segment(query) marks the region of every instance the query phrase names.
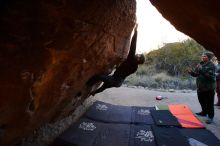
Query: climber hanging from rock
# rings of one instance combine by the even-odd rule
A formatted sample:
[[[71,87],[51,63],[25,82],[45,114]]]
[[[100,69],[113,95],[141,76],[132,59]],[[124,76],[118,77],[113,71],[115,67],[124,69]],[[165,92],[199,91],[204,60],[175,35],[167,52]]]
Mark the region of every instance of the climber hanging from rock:
[[[138,67],[139,64],[143,64],[145,61],[145,59],[144,54],[136,54],[135,56],[136,51],[137,33],[137,26],[135,29],[134,35],[133,35],[130,47],[130,50],[127,59],[121,63],[118,67],[117,66],[113,75],[104,75],[106,74],[97,75],[93,76],[87,83],[88,86],[91,86],[97,83],[98,82],[103,82],[102,86],[100,87],[96,90],[91,93],[93,96],[97,93],[99,93],[103,91],[108,88],[116,87],[120,87],[125,79],[126,79],[126,77],[133,73],[137,71]]]

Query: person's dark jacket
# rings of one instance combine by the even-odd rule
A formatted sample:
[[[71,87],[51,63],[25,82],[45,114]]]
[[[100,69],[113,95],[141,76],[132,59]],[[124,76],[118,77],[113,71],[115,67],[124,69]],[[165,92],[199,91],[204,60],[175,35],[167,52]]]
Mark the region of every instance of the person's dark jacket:
[[[216,73],[220,73],[220,65],[219,63],[216,67]],[[220,80],[220,76],[216,76],[216,80],[220,81],[218,80]]]
[[[195,71],[191,72],[191,76],[196,77],[197,77],[196,80],[197,88],[198,92],[208,91],[211,90],[215,90],[216,86],[216,78],[215,73],[216,69],[214,64],[210,61],[206,63],[202,62],[200,62],[195,69]]]
[[[123,80],[128,76],[133,73],[137,71],[138,67],[138,63],[135,56],[136,50],[137,33],[137,31],[135,31],[134,36],[132,38],[130,49],[127,59],[123,62],[121,63],[119,67],[117,67],[115,72],[114,73],[113,77],[119,79]]]

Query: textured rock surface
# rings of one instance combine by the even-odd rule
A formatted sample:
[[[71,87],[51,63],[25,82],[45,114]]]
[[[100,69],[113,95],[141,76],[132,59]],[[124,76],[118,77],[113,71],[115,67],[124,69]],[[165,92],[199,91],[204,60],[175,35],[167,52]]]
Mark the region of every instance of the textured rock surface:
[[[151,2],[165,18],[171,22],[179,31],[183,32],[193,38],[207,49],[212,50],[215,54],[216,56],[220,57],[220,5],[220,1],[218,0],[213,0],[211,1],[205,0],[155,0],[150,0]]]
[[[17,140],[41,125],[48,122],[54,121],[74,110],[87,96],[90,89],[85,86],[86,81],[95,74],[105,72],[126,57],[131,33],[135,23],[135,0],[40,0],[36,1],[24,0],[1,0],[0,5],[0,66],[1,70],[0,75],[0,90],[1,94],[0,103],[0,145],[14,144]],[[151,0],[152,4],[179,30],[192,37],[208,49],[212,50],[220,58],[219,44],[220,40],[220,2],[217,0],[208,1],[194,0]]]
[[[129,47],[131,33],[135,24],[135,9],[136,5],[135,0],[39,0],[35,1],[25,0],[20,1],[10,0],[2,0],[0,7],[0,69],[1,67],[0,78],[1,83],[0,88],[1,95],[0,102],[0,145],[6,145],[14,143],[22,137],[36,128],[45,123],[53,121],[69,113],[69,111],[75,110],[88,95],[90,89],[86,87],[85,83],[89,78],[98,73],[104,72],[108,69],[119,63],[127,56]]]

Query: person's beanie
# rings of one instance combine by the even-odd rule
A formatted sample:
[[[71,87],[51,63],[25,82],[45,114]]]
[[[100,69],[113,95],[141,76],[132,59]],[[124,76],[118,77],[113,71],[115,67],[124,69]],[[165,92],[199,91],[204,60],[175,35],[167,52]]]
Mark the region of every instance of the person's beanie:
[[[209,58],[210,61],[214,56],[214,53],[210,52],[211,51],[207,51],[202,54],[205,55]]]

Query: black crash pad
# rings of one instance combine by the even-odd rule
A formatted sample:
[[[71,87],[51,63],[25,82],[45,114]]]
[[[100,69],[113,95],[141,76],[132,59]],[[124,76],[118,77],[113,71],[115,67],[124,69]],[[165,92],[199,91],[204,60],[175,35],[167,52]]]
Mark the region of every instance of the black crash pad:
[[[88,110],[85,114],[85,115],[87,118],[102,122],[111,123],[122,123],[129,124],[127,123],[142,124],[154,124],[154,122],[150,113],[150,111],[156,109],[152,107],[138,107],[114,105],[113,104],[105,103],[100,101],[96,101]]]
[[[183,135],[189,139],[192,139],[194,141],[198,141],[198,143],[202,143],[209,146],[220,146],[220,141],[213,133],[206,129],[195,129],[181,128],[180,131]]]
[[[138,124],[145,124],[150,125],[154,124],[153,117],[152,119],[151,112],[152,110],[156,110],[155,109],[154,107],[132,107],[132,119],[131,123]]]
[[[155,137],[156,142],[158,146],[190,146],[186,137],[183,136],[179,130],[179,128],[175,127],[171,127],[155,126],[156,125],[152,126],[152,127]]]
[[[132,124],[131,127],[131,132],[130,137],[129,146],[156,146],[155,139],[152,129],[150,125],[136,125]]]
[[[156,125],[161,126],[174,126],[179,127],[181,126],[178,121],[172,114],[169,110],[152,110],[151,113],[153,119]]]
[[[96,101],[87,111],[85,114],[85,115],[87,118],[92,119],[97,121],[113,123],[130,123],[131,119],[132,108],[128,106],[120,106],[114,105],[107,103],[102,102],[100,101]]]
[[[76,123],[75,123],[72,125],[58,137],[55,139],[54,144],[57,146],[91,146],[102,128],[104,124],[103,123],[95,122],[89,119],[83,118],[81,120]]]
[[[104,123],[99,122],[91,120],[86,118],[82,118],[80,121],[74,124],[62,134],[54,141],[54,145],[71,146],[138,146],[143,146],[147,145],[152,146],[156,146],[155,141],[152,130],[150,125],[136,125],[132,124]]]

